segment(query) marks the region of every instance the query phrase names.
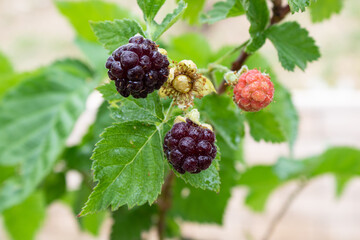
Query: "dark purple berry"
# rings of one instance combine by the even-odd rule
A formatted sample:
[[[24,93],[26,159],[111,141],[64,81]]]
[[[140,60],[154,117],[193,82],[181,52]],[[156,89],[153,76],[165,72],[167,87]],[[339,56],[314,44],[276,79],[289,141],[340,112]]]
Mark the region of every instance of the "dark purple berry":
[[[136,66],[132,68],[127,71],[127,78],[132,81],[141,81],[143,78],[145,74],[145,73],[142,67],[137,65],[138,66]]]
[[[201,170],[205,170],[206,169],[210,166],[212,162],[212,158],[208,156],[199,156],[198,159],[198,166]]]
[[[170,161],[173,165],[177,166],[181,166],[183,162],[184,154],[183,154],[176,148],[171,151],[170,152]]]
[[[120,62],[115,61],[115,62],[112,63],[111,67],[111,71],[112,75],[118,78],[123,78],[124,74],[124,70],[123,70],[121,65]]]
[[[198,142],[196,147],[198,152],[201,153],[210,154],[212,150],[212,146],[211,145],[208,141],[202,140],[199,142]]]
[[[108,59],[105,65],[108,70],[108,75],[111,80],[115,80],[117,89],[120,94],[125,97],[131,95],[135,98],[146,98],[148,94],[153,92],[155,89],[159,89],[166,81],[169,73],[169,62],[166,56],[159,53],[157,45],[154,42],[139,35],[137,35],[129,39],[129,43],[116,49]],[[120,79],[124,80],[120,82],[116,82]]]
[[[126,69],[128,69],[133,67],[138,63],[139,59],[138,55],[136,53],[129,51],[125,51],[121,53],[120,59],[122,66]]]
[[[196,159],[196,158],[190,156],[190,157],[185,158],[182,168],[186,171],[192,173],[196,172],[198,168],[198,163]]]
[[[173,126],[171,130],[171,135],[173,138],[180,139],[188,135],[188,127],[186,123],[180,122],[182,123],[177,123],[174,125]]]
[[[208,129],[204,129],[203,134],[203,139],[208,141],[210,142],[214,142],[215,140],[215,136],[213,132]]]
[[[135,35],[137,36],[132,37],[129,39],[129,43],[134,43],[139,44],[143,43],[144,39],[145,38],[140,35]]]
[[[185,153],[186,154],[194,154],[196,149],[196,141],[190,137],[183,137],[179,142],[178,146],[180,151]]]
[[[164,139],[164,146],[163,146],[165,155],[176,171],[182,174],[188,172],[195,174],[207,169],[211,165],[212,161],[216,156],[217,151],[215,145],[214,146],[215,137],[214,133],[210,130],[202,127],[196,124],[189,119],[186,119],[186,122],[182,122],[174,124],[171,130],[166,135]]]

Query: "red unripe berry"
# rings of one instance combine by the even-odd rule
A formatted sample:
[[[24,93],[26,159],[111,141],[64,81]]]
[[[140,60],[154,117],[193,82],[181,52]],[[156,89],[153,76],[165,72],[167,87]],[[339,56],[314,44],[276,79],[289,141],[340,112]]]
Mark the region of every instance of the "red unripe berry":
[[[270,104],[273,99],[274,93],[274,86],[270,79],[269,75],[263,74],[259,70],[254,69],[246,72],[241,75],[238,82],[234,88],[234,101],[242,110],[250,112],[255,112],[260,110],[264,108]]]

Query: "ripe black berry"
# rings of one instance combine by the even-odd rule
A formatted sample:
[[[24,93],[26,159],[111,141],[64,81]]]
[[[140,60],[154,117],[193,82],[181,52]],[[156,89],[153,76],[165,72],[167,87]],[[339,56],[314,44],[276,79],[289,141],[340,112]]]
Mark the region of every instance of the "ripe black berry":
[[[211,165],[212,161],[216,156],[217,150],[214,144],[215,136],[211,130],[200,126],[187,119],[187,121],[174,124],[172,128],[166,135],[164,139],[164,153],[168,160],[175,170],[182,174],[186,172],[197,173],[207,169]]]
[[[156,89],[158,90],[167,80],[169,73],[169,62],[166,56],[160,53],[157,46],[154,42],[139,35],[130,38],[130,39],[128,44],[122,46],[115,50],[108,59],[105,65],[108,70],[108,75],[111,80],[115,81],[115,83],[117,90],[122,96],[127,97],[131,95],[135,98],[146,98],[148,94],[152,92]]]

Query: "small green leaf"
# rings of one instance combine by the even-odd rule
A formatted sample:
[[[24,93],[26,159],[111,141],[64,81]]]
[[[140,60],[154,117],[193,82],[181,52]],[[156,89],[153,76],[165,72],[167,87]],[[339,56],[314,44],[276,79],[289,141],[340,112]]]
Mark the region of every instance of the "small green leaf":
[[[56,0],[55,2],[56,6],[61,13],[67,18],[74,28],[79,36],[81,36],[83,39],[95,42],[97,40],[90,26],[89,21],[101,21],[118,19],[127,18],[132,18],[131,11],[125,9],[114,3],[107,2],[101,1],[62,1]]]
[[[201,100],[197,105],[202,117],[212,124],[216,133],[222,136],[232,149],[237,149],[239,143],[241,138],[244,134],[244,117],[240,113],[239,109],[235,105],[230,97],[221,95],[208,95]]]
[[[312,22],[317,23],[315,22],[320,22],[324,20],[328,19],[334,14],[339,14],[343,6],[343,0],[318,0],[316,1],[312,1],[311,5],[310,6],[310,13]]]
[[[124,98],[117,92],[113,83],[110,83],[99,87],[98,89],[103,95],[105,99],[110,100],[112,117],[118,122],[137,121],[150,122],[154,123],[161,122],[164,117],[163,112],[162,106],[157,91],[150,94],[144,99],[137,99],[132,97]]]
[[[274,25],[268,29],[266,33],[268,38],[269,38],[277,50],[278,52],[279,59],[283,67],[287,70],[293,71],[296,65],[303,70],[305,70],[307,63],[316,60],[320,57],[320,53],[318,48],[315,44],[314,39],[309,36],[307,30],[300,27],[300,25],[296,22],[287,22],[280,25]]]
[[[125,19],[121,20],[117,20],[112,21],[96,22],[92,22],[91,25],[95,34],[100,42],[103,44],[106,49],[112,52],[120,46],[128,43],[129,39],[136,34],[145,35],[139,23],[134,20]]]
[[[259,0],[255,1],[247,0],[242,0],[242,4],[244,7],[247,18],[251,24],[249,31],[251,37],[250,41],[247,45],[245,52],[252,53],[259,49],[265,42],[266,38],[264,31],[268,24],[270,19],[270,15],[266,1],[267,0]]]
[[[212,9],[206,13],[202,14],[201,17],[201,22],[203,23],[207,23],[212,24],[216,22],[227,18],[239,16],[245,13],[245,12],[240,0],[226,0],[225,2],[221,1],[214,4]]]
[[[144,20],[149,23],[152,22],[159,10],[165,2],[165,0],[137,0],[137,2],[142,11],[144,16]]]
[[[146,203],[152,204],[160,193],[162,184],[164,180],[164,164],[162,148],[160,147],[162,142],[156,125],[149,125],[139,122],[130,122],[116,123],[105,129],[104,133],[101,135],[102,139],[97,143],[92,158],[94,161],[93,166],[94,174],[94,178],[98,183],[89,198],[81,213],[83,215],[106,209],[110,204],[114,211],[121,206],[127,204],[129,208]]]
[[[156,211],[156,207],[152,206],[148,206],[144,205],[145,206],[136,207],[130,210],[123,207],[112,213],[112,217],[114,221],[111,232],[110,240],[136,240],[141,239],[141,233],[148,230],[152,225],[152,218]]]
[[[15,165],[20,164],[19,174],[5,181],[0,189],[0,212],[24,200],[51,170],[54,164],[64,149],[66,140],[71,132],[76,120],[85,108],[85,101],[93,86],[91,81],[92,73],[85,65],[78,61],[72,60],[66,60],[61,62],[57,62],[25,80],[19,85],[6,94],[0,106],[0,165]]]
[[[246,113],[246,119],[250,127],[250,133],[254,140],[258,141],[263,140],[267,142],[278,143],[286,141],[286,137],[284,135],[280,125],[279,124],[276,120],[274,114],[270,112],[263,110],[258,112],[252,113]]]
[[[306,10],[304,9],[310,5],[310,0],[288,0],[289,5],[292,13],[299,12],[301,10],[303,12]]]
[[[183,19],[187,19],[190,25],[191,24],[197,24],[199,20],[199,15],[202,10],[204,6],[206,1],[204,0],[185,0],[187,7],[183,15]],[[180,1],[178,0],[177,0],[178,2]]]
[[[161,24],[157,24],[155,28],[154,33],[151,33],[152,39],[155,41],[166,31],[175,23],[179,20],[182,15],[187,7],[187,4],[183,1],[181,0],[178,4],[177,8],[175,8],[173,12],[166,15]]]
[[[263,211],[265,207],[267,199],[274,190],[281,185],[282,182],[280,180],[274,172],[271,166],[264,166],[258,165],[260,166],[255,166],[248,169],[246,171],[241,177],[239,181],[239,185],[246,186],[249,190],[245,202],[252,210],[259,212]]]
[[[31,195],[23,202],[10,208],[3,212],[4,224],[7,231],[13,240],[31,240],[35,239],[36,234],[43,222],[45,217],[45,202],[44,197],[42,192],[36,192]]]
[[[193,187],[202,189],[207,190],[207,189],[212,191],[219,192],[220,190],[219,163],[221,156],[219,148],[216,157],[213,161],[213,162],[207,170],[201,171],[201,172],[197,174],[193,174],[186,172],[185,174],[181,174],[179,173],[175,170],[173,170],[176,175],[182,179],[187,183],[192,185]]]

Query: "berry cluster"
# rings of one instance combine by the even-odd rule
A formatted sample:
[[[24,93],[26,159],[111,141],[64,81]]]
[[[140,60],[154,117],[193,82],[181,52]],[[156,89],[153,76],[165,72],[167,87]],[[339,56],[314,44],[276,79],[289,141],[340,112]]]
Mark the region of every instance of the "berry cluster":
[[[196,124],[187,118],[185,122],[176,123],[166,135],[164,141],[164,151],[167,158],[177,172],[184,174],[185,172],[198,173],[206,169],[211,165],[212,161],[216,156],[217,150],[214,144],[215,140],[215,136],[213,132]]]
[[[128,44],[122,46],[115,50],[106,62],[106,68],[109,69],[108,75],[111,80],[114,80],[117,90],[122,96],[127,97],[131,95],[135,98],[145,98],[148,94],[161,87],[168,78],[169,70],[168,68],[169,64],[167,57],[159,52],[157,46],[154,42],[139,35],[130,38],[130,39]]]
[[[254,69],[246,72],[241,75],[234,89],[234,99],[237,104],[242,110],[251,112],[255,112],[260,110],[264,108],[270,104],[273,99],[274,93],[274,86],[270,79],[269,75],[263,74],[259,70]]]

